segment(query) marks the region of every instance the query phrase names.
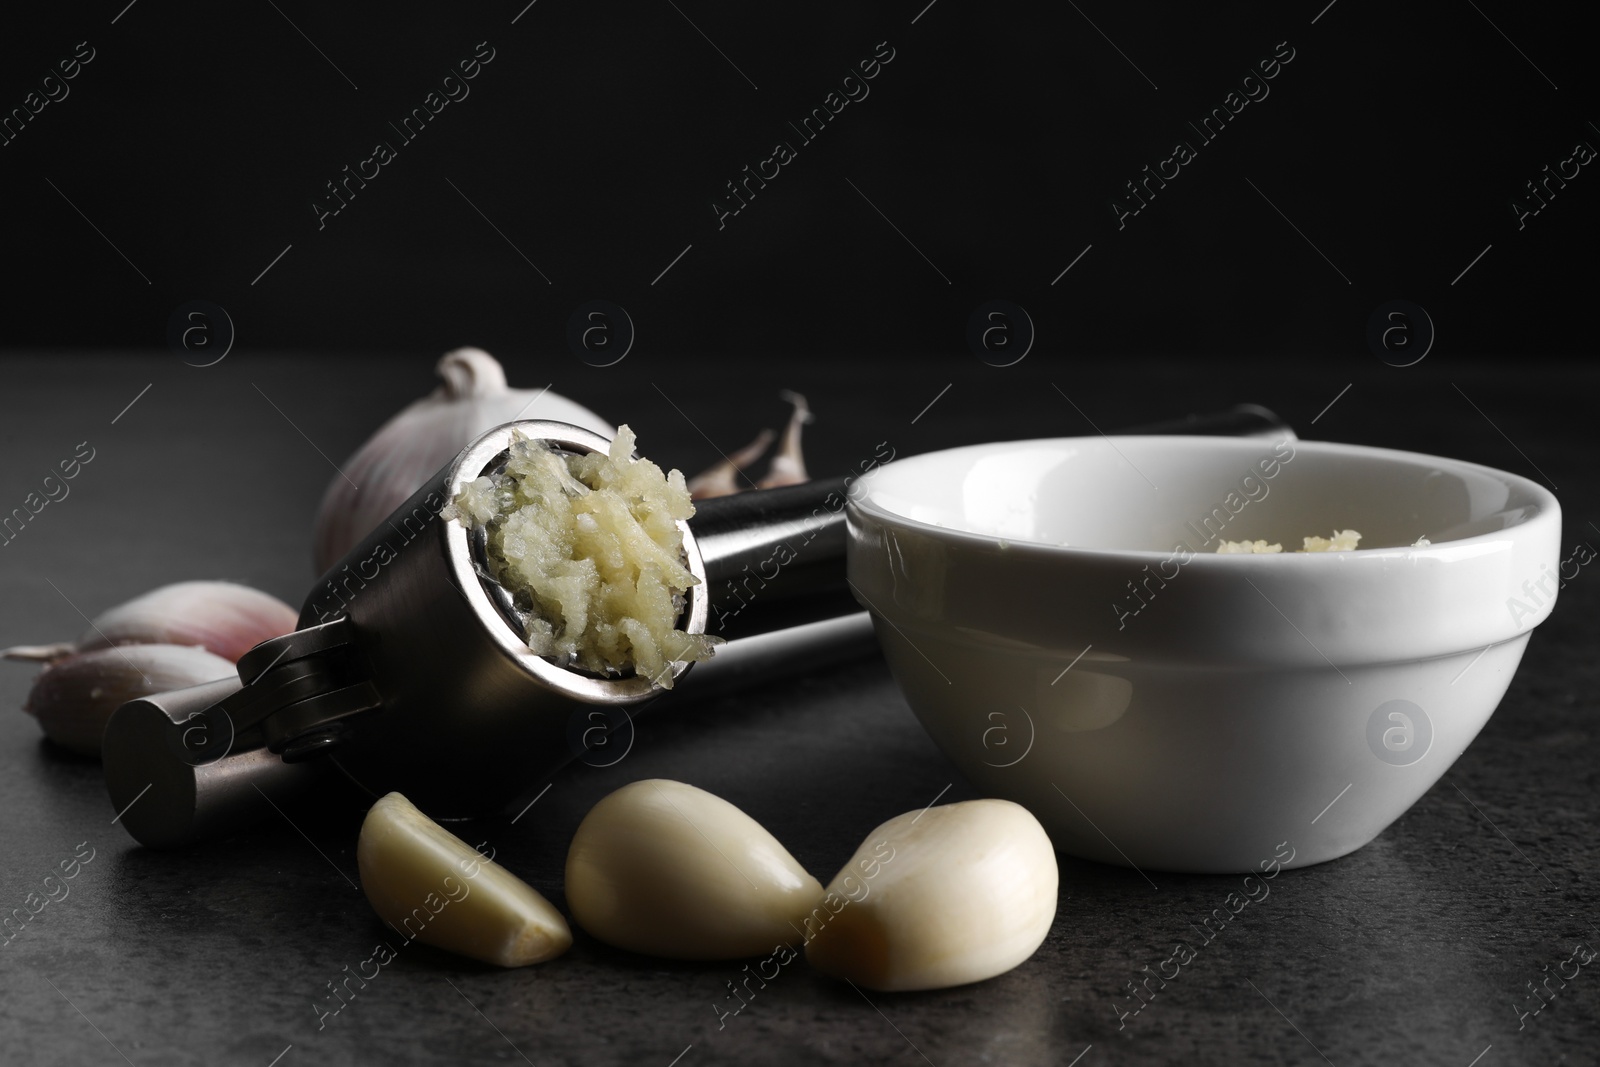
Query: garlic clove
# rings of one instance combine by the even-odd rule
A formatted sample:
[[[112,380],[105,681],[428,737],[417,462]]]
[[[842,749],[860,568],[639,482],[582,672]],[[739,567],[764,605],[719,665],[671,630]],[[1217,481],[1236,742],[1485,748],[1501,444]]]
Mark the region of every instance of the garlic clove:
[[[391,792],[373,804],[363,823],[357,844],[357,860],[363,891],[379,916],[399,934],[475,960],[505,967],[517,967],[552,959],[569,949],[573,936],[559,911],[537,891],[426,816],[399,792]]]
[[[332,478],[321,502],[314,526],[314,561],[319,575],[331,569],[346,553],[473,440],[491,428],[519,419],[546,419],[578,425],[611,437],[615,429],[594,412],[549,390],[509,389],[502,366],[489,354],[477,348],[459,348],[445,354],[435,368],[442,382],[434,391],[393,415],[342,467],[343,473]]]
[[[772,488],[800,484],[809,480],[801,449],[801,427],[814,419],[804,395],[785,389],[781,396],[794,407],[778,450],[774,455],[767,474],[758,483],[758,488]]]
[[[707,499],[739,493],[744,487],[737,480],[740,474],[758,459],[766,450],[776,436],[770,428],[763,428],[756,438],[745,446],[688,481],[688,486],[692,499]]]
[[[102,613],[78,641],[79,652],[116,645],[139,644],[196,645],[236,663],[243,654],[261,642],[296,630],[299,613],[278,598],[250,587],[222,581],[185,581],[161,587]]]
[[[48,664],[36,678],[23,709],[37,718],[47,738],[83,755],[99,757],[104,726],[113,712],[123,703],[148,695],[187,687],[234,676],[235,664],[202,648],[164,644],[139,644],[80,652]]]
[[[73,654],[122,645],[153,644],[199,646],[234,663],[258,643],[296,630],[298,615],[289,605],[268,594],[246,586],[220,581],[186,581],[159,587],[98,615],[76,643],[12,647],[0,654],[9,659],[51,662]]]
[[[901,814],[876,828],[829,885],[818,923],[807,924],[807,960],[824,972],[879,991],[927,990],[977,982],[1011,970],[1031,956],[1048,934],[1057,908],[1058,870],[1052,843],[1035,817],[1020,804],[987,798]]]
[[[799,925],[822,896],[821,886],[768,831],[736,806],[695,786],[664,779],[649,779],[626,785],[598,802],[578,827],[567,857],[565,891],[568,905],[578,925],[599,940],[623,949],[662,957],[699,960],[732,959],[763,954],[799,935]]]
[[[0,651],[0,658],[13,660],[49,663],[65,658],[78,650],[75,642],[59,642],[54,644],[40,645],[25,645],[13,646]]]

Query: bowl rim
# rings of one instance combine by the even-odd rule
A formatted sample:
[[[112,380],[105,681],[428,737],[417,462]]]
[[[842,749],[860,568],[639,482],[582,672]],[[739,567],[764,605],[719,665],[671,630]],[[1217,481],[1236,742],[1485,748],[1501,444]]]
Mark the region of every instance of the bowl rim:
[[[1288,432],[1283,434],[1234,437],[1198,435],[1082,435],[1067,437],[1037,437],[970,444],[899,458],[867,472],[849,486],[846,509],[886,525],[895,525],[973,546],[1000,547],[1030,556],[1147,562],[1170,558],[1177,550],[1191,553],[1185,567],[1204,559],[1204,566],[1283,566],[1285,558],[1299,558],[1302,562],[1290,566],[1344,566],[1351,558],[1390,559],[1400,556],[1446,560],[1479,553],[1505,543],[1517,529],[1560,519],[1560,503],[1552,491],[1527,477],[1469,461],[1411,451],[1340,442],[1301,439]],[[1117,441],[1160,442],[1177,446],[1216,448],[1252,441],[1291,441],[1297,452],[1302,446],[1325,455],[1361,456],[1485,475],[1534,497],[1533,511],[1505,528],[1458,539],[1431,542],[1426,546],[1389,546],[1325,552],[1229,553],[1190,549],[1186,544],[1161,550],[1063,545],[1022,538],[1007,538],[926,522],[891,510],[872,500],[872,481],[884,471],[900,465],[998,448],[1079,442],[1115,449]]]

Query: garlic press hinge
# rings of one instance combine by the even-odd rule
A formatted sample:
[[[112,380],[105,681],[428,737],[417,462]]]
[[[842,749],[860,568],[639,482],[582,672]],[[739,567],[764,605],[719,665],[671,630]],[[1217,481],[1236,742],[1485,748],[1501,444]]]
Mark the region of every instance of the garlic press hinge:
[[[188,754],[198,762],[209,762],[231,749],[264,746],[288,762],[302,761],[335,746],[348,728],[347,719],[380,707],[381,701],[353,640],[353,628],[344,617],[262,642],[240,659],[238,666],[242,688],[199,714],[202,729],[185,729],[185,746],[192,735],[213,751],[192,751]]]

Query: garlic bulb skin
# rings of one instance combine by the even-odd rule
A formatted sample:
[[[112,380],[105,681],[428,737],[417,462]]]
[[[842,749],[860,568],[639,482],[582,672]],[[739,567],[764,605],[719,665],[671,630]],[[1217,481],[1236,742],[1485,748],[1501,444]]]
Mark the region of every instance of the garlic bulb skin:
[[[71,750],[87,756],[99,757],[105,725],[113,712],[128,700],[235,676],[235,664],[202,648],[167,644],[139,644],[99,649],[74,654],[46,665],[36,678],[23,709],[37,718],[47,738]]]
[[[1057,908],[1058,870],[1052,842],[1034,815],[1011,801],[984,798],[900,815],[876,828],[829,885],[824,901],[839,904],[820,929],[808,930],[807,960],[821,971],[878,991],[928,990],[977,982],[1006,972],[1029,958],[1048,934]]]
[[[733,804],[696,787],[672,780],[648,779],[625,786],[599,801],[580,824],[569,850],[565,878],[566,901],[577,923],[592,936],[613,946],[648,955],[687,960],[735,959],[765,954],[799,936],[800,924],[822,897],[821,887],[766,829]]]
[[[324,494],[314,525],[314,560],[318,574],[326,573],[360,540],[470,443],[487,430],[517,419],[545,419],[573,424],[612,437],[616,429],[591,410],[548,390],[509,389],[503,368],[491,355],[477,348],[459,348],[445,354],[435,367],[442,384],[392,417],[342,465],[343,475],[335,475]]]
[[[561,914],[542,894],[432,820],[396,791],[375,802],[362,824],[357,846],[357,861],[363,892],[378,915],[400,935],[486,963],[511,968],[545,961],[564,953],[572,943],[570,930]]]

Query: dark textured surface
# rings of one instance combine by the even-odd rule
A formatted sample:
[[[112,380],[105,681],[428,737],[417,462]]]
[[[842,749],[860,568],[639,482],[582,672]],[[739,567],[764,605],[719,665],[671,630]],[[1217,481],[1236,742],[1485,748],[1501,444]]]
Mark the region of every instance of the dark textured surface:
[[[716,1011],[740,966],[667,964],[612,951],[580,933],[571,953],[547,965],[504,973],[411,945],[319,1032],[314,1002],[387,935],[352,883],[359,802],[272,818],[261,830],[179,854],[141,851],[112,821],[97,766],[45,745],[20,706],[31,669],[7,664],[0,676],[0,910],[18,909],[80,841],[96,850],[69,888],[0,949],[0,1059],[7,1063],[271,1064],[383,1062],[585,1064],[876,1063],[1112,1064],[1594,1063],[1600,974],[1588,967],[1519,1032],[1516,1004],[1582,940],[1596,944],[1595,615],[1600,576],[1587,566],[1564,589],[1554,617],[1537,631],[1501,709],[1445,779],[1371,845],[1338,862],[1282,875],[1119,1033],[1125,984],[1236,888],[1237,878],[1138,874],[1063,858],[1060,912],[1046,945],[1018,970],[978,986],[917,995],[862,995],[792,964],[721,1030]],[[103,608],[166,580],[227,576],[297,602],[310,582],[309,519],[332,469],[317,449],[339,461],[391,410],[428,388],[427,356],[336,363],[237,352],[218,367],[193,371],[169,357],[5,358],[0,409],[0,508],[9,510],[85,438],[97,449],[65,500],[50,505],[0,555],[0,645],[69,638]],[[613,369],[510,367],[515,383],[556,388],[637,429],[648,455],[692,471],[781,417],[780,384],[807,390],[820,417],[808,436],[815,473],[843,473],[888,439],[902,455],[973,440],[1084,432],[1250,399],[1274,407],[1304,435],[1441,452],[1554,480],[1566,512],[1563,549],[1596,534],[1596,446],[1588,412],[1600,374],[1567,365],[1455,364],[1439,354],[1407,371],[1365,360],[1329,371],[1283,364],[1206,368],[1179,361],[1116,365],[1031,360],[1006,371],[954,360],[900,370],[858,364],[779,369],[764,361],[692,368],[636,357]],[[688,779],[747,809],[825,879],[875,824],[899,812],[972,794],[914,720],[879,660],[643,719],[634,750],[613,768],[572,767],[519,823],[489,822],[465,830],[559,904],[564,846],[587,808],[613,787],[647,775]],[[955,386],[913,424],[912,419],[952,379]],[[1309,425],[1352,377],[1353,389]],[[110,425],[147,382],[152,390]]]

